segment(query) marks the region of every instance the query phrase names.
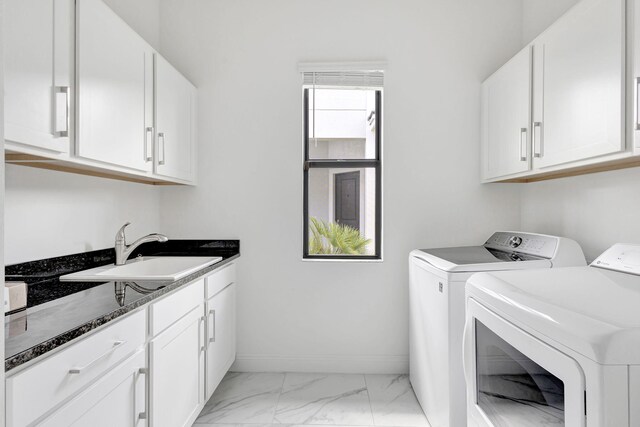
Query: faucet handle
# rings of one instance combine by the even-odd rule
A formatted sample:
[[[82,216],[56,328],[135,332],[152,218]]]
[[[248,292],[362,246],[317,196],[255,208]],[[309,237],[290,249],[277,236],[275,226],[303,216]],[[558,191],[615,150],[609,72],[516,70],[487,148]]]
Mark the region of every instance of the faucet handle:
[[[154,233],[150,234],[146,237],[152,237],[156,239],[157,239],[158,242],[166,242],[169,240],[167,236],[163,234],[157,233]]]
[[[131,224],[130,222],[126,222],[118,231],[116,234],[115,239],[116,245],[119,243],[126,245],[125,228]]]

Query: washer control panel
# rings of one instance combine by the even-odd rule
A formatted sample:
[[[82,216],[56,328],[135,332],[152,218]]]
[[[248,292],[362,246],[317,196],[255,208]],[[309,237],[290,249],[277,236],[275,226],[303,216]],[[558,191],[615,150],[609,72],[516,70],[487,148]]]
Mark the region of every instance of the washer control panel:
[[[602,254],[594,261],[591,264],[592,267],[602,268],[636,275],[640,275],[640,244],[615,244]]]
[[[507,252],[514,252],[533,255],[538,257],[550,259],[554,257],[558,244],[558,237],[537,234],[516,232],[496,232],[488,239],[484,245],[485,247]]]
[[[512,236],[509,240],[509,246],[513,248],[517,248],[518,247],[522,244],[523,240],[520,236]]]

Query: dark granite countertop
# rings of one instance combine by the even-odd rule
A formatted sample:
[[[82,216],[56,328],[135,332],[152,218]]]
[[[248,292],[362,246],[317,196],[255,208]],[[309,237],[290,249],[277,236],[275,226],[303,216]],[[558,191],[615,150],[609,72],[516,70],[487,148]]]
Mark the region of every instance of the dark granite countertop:
[[[60,282],[57,277],[73,272],[114,263],[114,250],[108,249],[9,266],[5,268],[7,280],[21,280],[28,284],[28,309],[5,316],[5,371],[9,371],[141,306],[225,265],[240,256],[239,240],[171,240],[166,243],[150,243],[142,245],[132,256],[221,256],[223,260],[174,282],[153,282],[149,281],[133,283],[121,282],[86,283]]]

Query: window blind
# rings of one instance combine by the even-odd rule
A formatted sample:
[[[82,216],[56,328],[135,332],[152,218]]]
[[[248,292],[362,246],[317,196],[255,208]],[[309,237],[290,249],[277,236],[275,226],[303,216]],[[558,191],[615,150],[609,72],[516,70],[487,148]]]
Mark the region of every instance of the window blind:
[[[302,73],[303,75],[303,85],[308,86],[350,87],[382,88],[384,81],[384,73],[381,71],[321,71],[317,72],[313,71],[306,71]]]

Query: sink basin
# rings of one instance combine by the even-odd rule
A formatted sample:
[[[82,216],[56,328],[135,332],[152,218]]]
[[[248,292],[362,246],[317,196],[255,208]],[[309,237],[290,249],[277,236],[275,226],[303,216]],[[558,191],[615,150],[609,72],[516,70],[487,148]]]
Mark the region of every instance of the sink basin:
[[[222,260],[222,257],[176,257],[166,256],[164,257],[139,257],[129,261],[123,265],[117,265],[111,264],[62,276],[60,278],[61,281],[138,281],[150,280],[157,281],[173,281],[178,280],[207,266],[214,264]]]

